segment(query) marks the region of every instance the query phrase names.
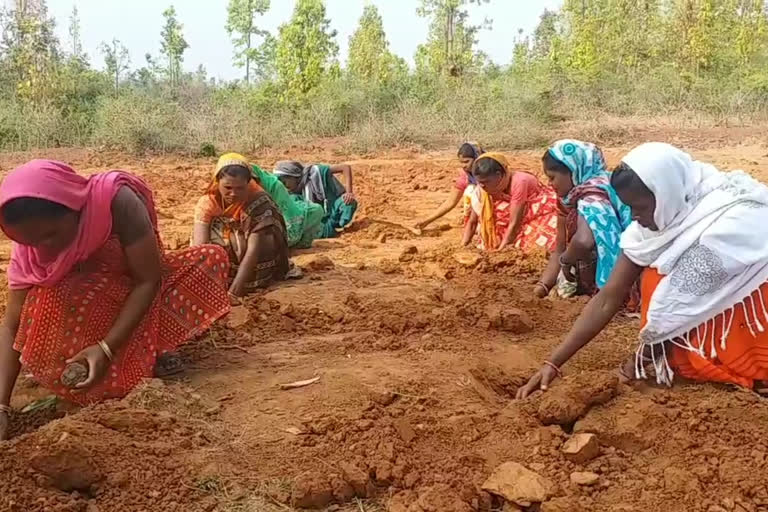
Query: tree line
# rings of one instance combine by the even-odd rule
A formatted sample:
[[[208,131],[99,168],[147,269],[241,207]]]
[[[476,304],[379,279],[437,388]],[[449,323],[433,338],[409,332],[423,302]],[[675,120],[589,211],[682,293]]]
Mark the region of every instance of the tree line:
[[[478,47],[478,37],[485,30],[504,30],[515,22],[513,18],[471,22],[473,10],[491,0],[418,0],[413,12],[429,25],[428,38],[415,50],[412,66],[391,51],[382,18],[375,5],[367,4],[350,39],[347,63],[339,62],[338,34],[331,27],[323,0],[296,0],[292,16],[273,33],[263,28],[263,16],[270,10],[270,0],[229,0],[224,28],[233,42],[233,63],[244,71],[240,80],[222,83],[210,78],[202,65],[192,72],[184,69],[184,58],[189,47],[179,15],[172,5],[159,13],[164,18],[157,55],[145,54],[138,64],[120,39],[107,40],[97,47],[104,64],[95,70],[82,47],[82,27],[77,7],[70,16],[67,42],[58,41],[44,0],[16,0],[0,14],[0,147],[51,143],[51,132],[60,131],[61,144],[84,143],[117,128],[113,116],[127,116],[143,100],[146,112],[168,112],[167,129],[196,126],[192,114],[215,116],[223,106],[266,121],[303,112],[320,118],[309,126],[312,136],[343,135],[376,118],[393,125],[409,111],[420,109],[425,120],[439,109],[467,108],[487,130],[501,125],[493,108],[546,122],[559,119],[561,110],[580,111],[597,110],[622,114],[689,109],[740,115],[768,112],[768,7],[765,0],[565,0],[560,9],[544,11],[533,33],[510,33],[508,63],[494,64]],[[26,142],[28,127],[18,125],[23,118],[55,119],[36,130],[35,140]],[[140,142],[161,136],[144,134],[150,128],[137,122]],[[417,137],[407,133],[391,133],[394,141]]]

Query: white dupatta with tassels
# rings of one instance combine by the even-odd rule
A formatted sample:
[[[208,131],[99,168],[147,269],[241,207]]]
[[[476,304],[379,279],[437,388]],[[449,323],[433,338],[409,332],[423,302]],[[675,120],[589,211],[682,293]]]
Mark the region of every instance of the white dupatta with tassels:
[[[768,188],[741,171],[720,172],[714,166],[693,160],[690,155],[668,144],[648,143],[635,148],[623,160],[640,178],[656,197],[654,220],[660,230],[651,232],[634,221],[622,235],[621,247],[625,255],[637,265],[655,268],[663,277],[650,300],[646,323],[641,331],[636,363],[636,378],[646,378],[643,360],[644,349],[650,346],[657,382],[671,385],[674,374],[668,363],[664,343],[668,341],[704,357],[715,358],[718,350],[725,350],[734,308],[740,304],[744,307],[750,331],[754,335],[768,328],[768,313],[764,299],[758,288],[768,280]],[[721,318],[720,329],[715,328],[717,316]]]

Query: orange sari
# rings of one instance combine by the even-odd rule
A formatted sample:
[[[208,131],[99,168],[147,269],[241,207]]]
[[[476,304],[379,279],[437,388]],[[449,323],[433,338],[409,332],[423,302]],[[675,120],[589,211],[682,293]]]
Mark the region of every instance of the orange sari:
[[[691,344],[695,347],[700,346],[699,333],[704,340],[706,357],[702,357],[699,353],[668,343],[667,352],[669,365],[677,375],[693,380],[736,384],[746,388],[753,388],[756,380],[768,380],[768,327],[763,319],[759,322],[765,327],[762,333],[757,326],[755,313],[759,308],[747,312],[742,304],[738,303],[733,309],[733,313],[726,312],[724,316],[719,314],[689,333]],[[642,326],[646,324],[648,310],[652,294],[664,276],[660,275],[655,269],[647,268],[643,274],[641,284],[641,293],[642,303],[641,315]],[[723,350],[717,338],[717,355],[713,358],[709,358],[710,339],[714,328],[714,333],[722,333],[724,321],[731,326]],[[768,282],[752,293],[752,301],[761,293],[764,300],[768,299]]]

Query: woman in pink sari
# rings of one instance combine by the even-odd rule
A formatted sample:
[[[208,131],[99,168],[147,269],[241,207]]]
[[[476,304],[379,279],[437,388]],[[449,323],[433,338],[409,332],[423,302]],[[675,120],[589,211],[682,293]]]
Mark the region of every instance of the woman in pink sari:
[[[157,220],[151,191],[141,179],[126,172],[113,171],[84,178],[64,163],[46,160],[34,160],[12,171],[0,184],[0,228],[14,241],[8,275],[10,291],[0,334],[0,439],[6,437],[11,393],[22,363],[40,384],[64,398],[82,404],[122,397],[144,378],[151,377],[159,357],[209,328],[212,323],[230,310],[226,286],[229,263],[225,251],[215,246],[201,246],[174,254],[164,254],[157,230]],[[88,368],[87,378],[70,389],[60,378],[67,365],[77,362]]]

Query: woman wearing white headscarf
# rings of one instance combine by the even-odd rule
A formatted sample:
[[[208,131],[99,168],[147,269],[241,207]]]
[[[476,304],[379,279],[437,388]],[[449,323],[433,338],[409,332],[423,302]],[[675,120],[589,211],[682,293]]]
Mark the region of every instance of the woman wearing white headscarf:
[[[768,188],[741,171],[721,172],[711,165],[693,160],[690,155],[668,144],[647,143],[631,151],[613,173],[611,183],[623,202],[631,207],[633,222],[621,237],[622,254],[606,286],[589,302],[569,333],[538,372],[517,393],[521,399],[538,389],[544,390],[561,373],[560,367],[604,328],[620,308],[635,279],[642,273],[642,326],[638,351],[621,369],[624,378],[646,378],[646,365],[652,365],[658,382],[670,385],[676,374],[693,380],[731,383],[761,391],[768,378],[768,314],[766,307],[768,289]]]

